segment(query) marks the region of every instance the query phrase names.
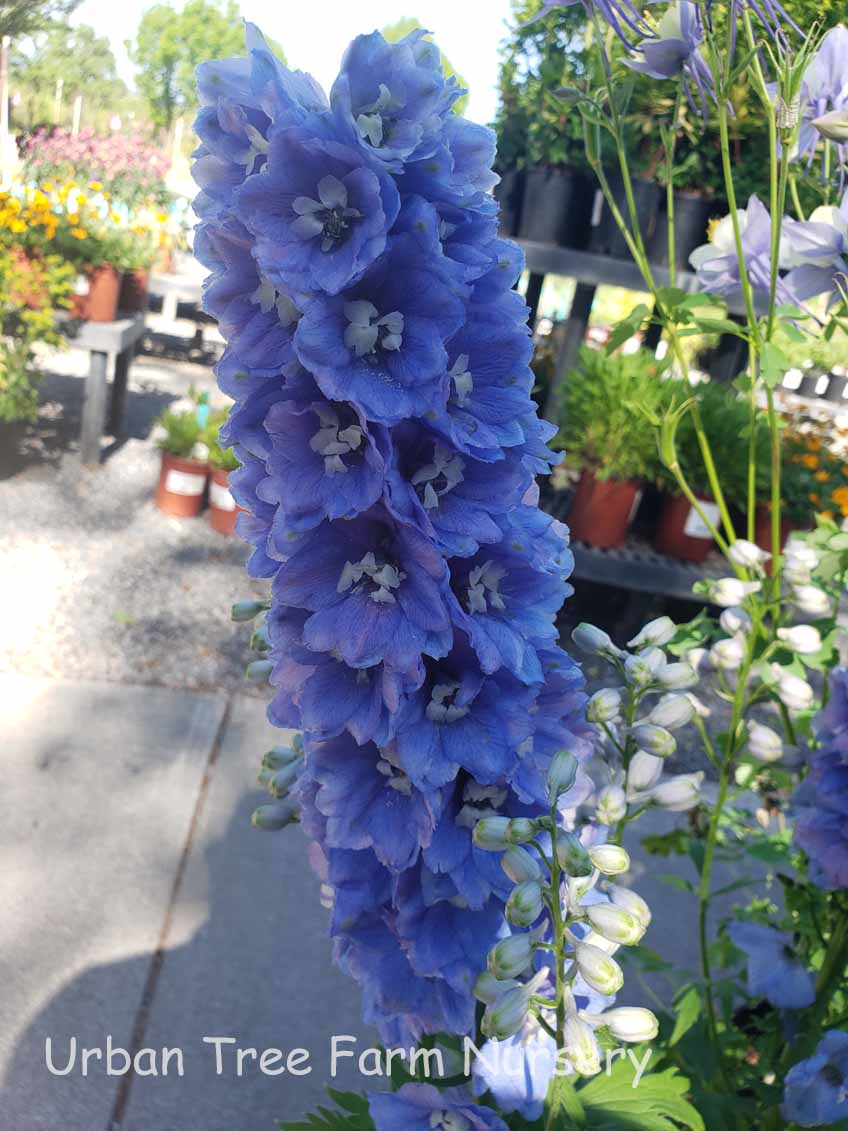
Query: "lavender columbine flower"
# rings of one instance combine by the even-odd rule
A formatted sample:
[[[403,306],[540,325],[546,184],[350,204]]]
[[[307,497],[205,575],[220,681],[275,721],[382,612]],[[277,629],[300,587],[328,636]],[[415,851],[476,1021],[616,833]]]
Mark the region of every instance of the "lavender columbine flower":
[[[795,959],[789,935],[765,925],[744,921],[733,921],[727,930],[733,943],[748,956],[748,992],[755,997],[764,997],[775,1007],[783,1009],[802,1009],[812,1004],[815,999],[814,977]]]
[[[248,571],[272,579],[273,602],[265,620],[273,697],[270,722],[303,731],[303,755],[295,770],[273,778],[276,796],[292,791],[264,824],[277,827],[298,812],[330,912],[336,962],[362,985],[364,1015],[388,1045],[409,1044],[428,1032],[472,1033],[476,1014],[471,988],[493,945],[509,931],[503,915],[511,884],[496,858],[474,845],[471,832],[482,816],[529,819],[548,811],[547,769],[558,750],[589,755],[580,669],[556,647],[555,621],[572,565],[566,528],[540,511],[534,478],[558,458],[545,446],[553,430],[535,414],[525,305],[511,289],[522,263],[519,250],[497,237],[492,132],[455,117],[456,84],[442,76],[438,51],[419,31],[392,45],[376,33],[354,41],[328,102],[312,81],[281,66],[251,27],[248,58],[209,64],[203,69],[197,251],[211,271],[204,297],[228,341],[217,377],[235,401],[226,432],[243,465],[231,478],[243,514],[237,528],[253,547]],[[503,1131],[488,1109],[415,1089],[371,1105],[377,1124]],[[584,798],[592,785],[580,769],[563,805]]]
[[[544,0],[541,9],[523,26],[528,26],[559,8],[569,7],[580,1],[589,18],[596,12],[610,26],[625,45],[630,49],[633,45],[628,35],[645,36],[652,34],[650,26],[646,22],[639,6],[628,0]]]
[[[831,305],[841,301],[848,286],[848,190],[839,207],[823,206],[814,210],[807,221],[787,221],[786,241],[788,248],[788,265],[791,269],[787,277],[787,285],[801,301],[827,294]]]
[[[708,97],[713,97],[714,84],[709,66],[702,53],[703,27],[701,11],[698,5],[688,0],[678,0],[669,5],[658,24],[655,38],[646,38],[638,47],[635,58],[624,60],[631,68],[657,79],[672,79],[682,73],[685,78],[690,102],[697,102],[700,113],[706,114]]]
[[[848,1032],[841,1030],[831,1030],[823,1036],[813,1056],[795,1064],[786,1075],[783,1109],[784,1118],[803,1127],[828,1126],[843,1122],[848,1116]]]
[[[795,813],[794,841],[807,854],[809,875],[812,881],[826,890],[842,890],[848,888],[848,669],[842,667],[834,670],[830,677],[830,698],[827,706],[816,718],[813,728],[821,748],[811,756],[809,772],[794,794],[793,805]]]

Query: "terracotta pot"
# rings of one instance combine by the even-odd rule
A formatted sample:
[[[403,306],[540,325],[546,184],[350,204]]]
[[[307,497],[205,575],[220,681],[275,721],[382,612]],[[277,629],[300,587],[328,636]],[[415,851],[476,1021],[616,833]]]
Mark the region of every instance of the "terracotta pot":
[[[72,317],[85,321],[98,322],[110,322],[116,319],[121,282],[120,273],[111,265],[105,264],[89,270],[83,278],[88,291],[82,289],[71,296],[70,312]]]
[[[628,528],[641,496],[640,484],[636,481],[622,481],[616,480],[598,481],[590,471],[583,470],[577,486],[571,508],[566,519],[573,539],[598,548],[611,548],[623,544],[626,539]]]
[[[155,498],[157,508],[165,514],[180,517],[194,517],[199,513],[202,505],[208,472],[207,465],[196,461],[175,456],[166,452],[162,452],[161,467]]]
[[[141,269],[133,269],[125,273],[122,278],[118,305],[120,310],[129,313],[143,312],[147,309],[148,299],[148,286],[149,274],[147,270]]]
[[[233,534],[237,516],[242,509],[238,507],[229,489],[228,482],[228,471],[214,468],[211,472],[209,495],[209,522],[213,529],[222,534],[227,535]]]
[[[701,563],[705,560],[713,546],[713,539],[694,507],[681,495],[665,495],[663,501],[653,545],[661,553],[680,560]],[[717,509],[712,501],[698,498],[714,525],[718,517]]]

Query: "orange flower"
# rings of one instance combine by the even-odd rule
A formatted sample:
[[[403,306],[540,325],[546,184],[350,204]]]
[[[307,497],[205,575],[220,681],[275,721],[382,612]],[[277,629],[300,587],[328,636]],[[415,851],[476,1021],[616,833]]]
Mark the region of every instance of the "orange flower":
[[[821,516],[826,519],[831,520],[834,518],[834,512],[830,510],[826,510],[821,512]]]
[[[836,503],[841,509],[844,507],[848,507],[848,487],[843,486],[837,488],[832,492],[831,497],[832,501]]]
[[[808,496],[810,501],[815,505],[820,505],[822,500],[819,495],[815,493],[812,493]]]
[[[829,478],[829,473],[824,470],[820,470],[815,473],[814,478],[820,482],[826,482]]]
[[[813,469],[818,466],[818,457],[814,454],[807,454],[801,456],[798,461],[808,468]]]

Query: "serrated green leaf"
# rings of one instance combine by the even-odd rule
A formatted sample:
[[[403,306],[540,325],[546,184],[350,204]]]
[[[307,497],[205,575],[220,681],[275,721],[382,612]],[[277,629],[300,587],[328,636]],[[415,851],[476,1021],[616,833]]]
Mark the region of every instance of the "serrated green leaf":
[[[692,1027],[698,1019],[701,1013],[702,1005],[701,995],[694,986],[690,986],[679,997],[675,1004],[675,1024],[668,1042],[670,1046],[675,1045]]]
[[[790,362],[782,351],[772,342],[767,342],[763,347],[760,362],[760,374],[767,386],[774,388],[781,382],[790,366]]]
[[[278,1131],[375,1131],[374,1124],[369,1112],[367,1098],[358,1094],[346,1092],[337,1092],[332,1089],[328,1089],[329,1096],[344,1110],[332,1110],[320,1105],[314,1112],[308,1113],[301,1122],[280,1121],[277,1123]]]
[[[595,1077],[577,1091],[583,1104],[589,1126],[595,1131],[676,1131],[681,1127],[691,1131],[705,1131],[703,1119],[685,1096],[690,1091],[689,1081],[672,1068],[641,1077],[636,1087],[632,1086],[636,1075],[630,1058],[615,1061],[609,1075],[605,1073]],[[634,1053],[640,1063],[643,1058],[638,1051]]]

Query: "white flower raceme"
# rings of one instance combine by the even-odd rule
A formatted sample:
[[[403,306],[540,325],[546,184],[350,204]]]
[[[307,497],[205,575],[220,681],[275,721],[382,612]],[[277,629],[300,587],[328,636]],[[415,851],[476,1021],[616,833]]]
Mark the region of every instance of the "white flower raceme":
[[[745,652],[745,645],[743,640],[738,637],[729,637],[717,641],[712,646],[709,653],[711,665],[715,668],[722,671],[736,671],[740,669],[744,660]]]
[[[643,750],[637,750],[631,759],[627,773],[627,790],[628,798],[632,799],[635,794],[651,789],[660,779],[664,766],[664,759]]]
[[[734,636],[740,633],[744,634],[750,631],[752,624],[749,614],[743,609],[739,607],[731,607],[723,610],[719,618],[719,622],[722,629],[730,636]]]
[[[771,554],[761,549],[758,545],[744,539],[738,539],[728,547],[727,556],[732,564],[745,569],[760,569],[771,558]]]
[[[832,602],[827,593],[814,584],[802,584],[792,586],[792,601],[801,612],[814,617],[823,617],[829,615],[832,610]]]
[[[607,785],[598,794],[596,809],[596,818],[602,825],[614,825],[625,816],[627,811],[627,799],[624,789],[617,785]]]
[[[700,799],[701,791],[701,785],[704,776],[703,772],[677,775],[659,783],[648,792],[648,796],[657,804],[670,811],[685,811],[694,807]]]
[[[580,1017],[593,1027],[607,1027],[612,1036],[619,1040],[631,1043],[639,1043],[653,1039],[658,1034],[658,1020],[651,1011],[640,1007],[617,1007],[598,1014],[581,1011]]]
[[[776,683],[776,689],[778,697],[789,710],[800,711],[807,709],[811,706],[814,700],[814,691],[810,684],[802,678],[796,676],[774,663],[771,667]]]
[[[819,632],[815,627],[807,625],[797,625],[789,628],[782,628],[777,630],[777,636],[793,651],[800,654],[813,654],[820,651],[822,646],[822,640]]]
[[[709,588],[709,597],[717,605],[727,608],[739,605],[749,596],[759,591],[762,583],[758,581],[745,582],[737,578],[726,577],[714,581]]]
[[[661,697],[653,707],[646,721],[672,731],[680,728],[691,722],[695,714],[695,708],[688,696],[680,694],[668,694]]]
[[[638,649],[647,645],[661,647],[673,639],[676,632],[676,626],[669,616],[662,616],[651,621],[645,625],[635,637],[628,642],[628,647]]]
[[[599,935],[611,942],[626,946],[636,945],[644,935],[646,927],[641,918],[622,907],[607,903],[598,903],[585,907],[585,914],[593,930]]]
[[[659,672],[664,668],[665,660],[661,650],[653,648],[646,648],[644,652],[628,656],[624,663],[625,677],[628,683],[637,688],[644,688],[649,686],[657,680]]]
[[[772,729],[753,720],[749,720],[747,725],[749,753],[760,762],[768,763],[780,760],[783,754],[783,743],[779,734]]]

